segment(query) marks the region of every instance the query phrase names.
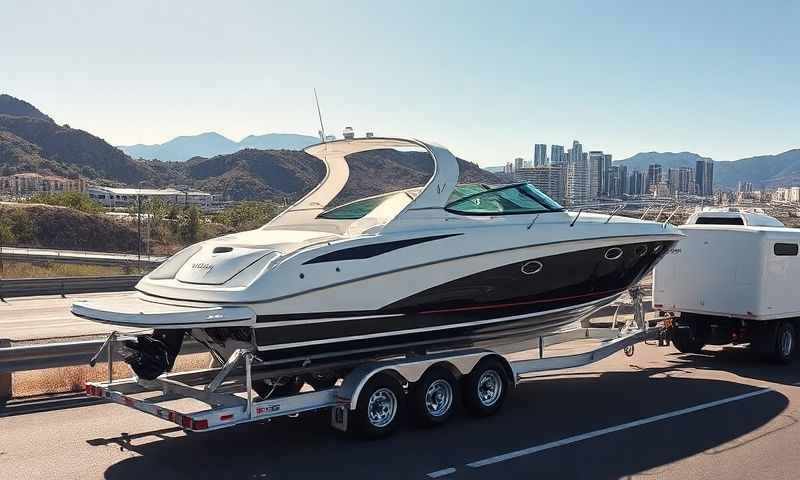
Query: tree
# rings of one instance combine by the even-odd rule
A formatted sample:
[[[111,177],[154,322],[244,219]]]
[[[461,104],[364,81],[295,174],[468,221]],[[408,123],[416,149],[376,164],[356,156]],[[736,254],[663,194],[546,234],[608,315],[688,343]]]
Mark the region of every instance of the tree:
[[[228,208],[217,214],[213,220],[218,223],[228,226],[238,231],[249,230],[257,228],[263,225],[279,213],[280,209],[276,204],[267,202],[259,202],[251,201],[249,202],[244,202],[234,207]]]
[[[143,207],[145,212],[148,216],[148,223],[151,237],[160,238],[162,237],[164,220],[171,211],[170,206],[161,199],[155,198],[146,201]]]
[[[197,205],[191,205],[183,211],[179,219],[179,227],[183,240],[189,242],[195,242],[199,238],[201,222],[202,222],[202,213]]]
[[[0,245],[12,245],[16,242],[16,238],[12,230],[12,225],[10,219],[5,214],[0,217]]]
[[[92,200],[86,193],[74,192],[63,192],[59,193],[43,192],[38,192],[29,199],[27,203],[34,203],[61,206],[88,213],[101,213],[106,210],[98,203]]]

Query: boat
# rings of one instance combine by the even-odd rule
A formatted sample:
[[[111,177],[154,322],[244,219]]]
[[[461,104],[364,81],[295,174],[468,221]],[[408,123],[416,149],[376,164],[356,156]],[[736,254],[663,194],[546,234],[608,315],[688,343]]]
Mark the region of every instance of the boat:
[[[187,334],[210,348],[220,359],[242,347],[253,351],[261,365],[298,365],[310,370],[331,362],[468,347],[483,347],[509,351],[540,335],[555,332],[613,301],[644,277],[682,235],[670,225],[605,214],[568,211],[527,182],[504,185],[459,184],[459,160],[443,146],[421,140],[373,137],[324,142],[304,149],[325,164],[325,178],[311,191],[261,228],[197,243],[179,252],[140,280],[132,297],[74,302],[72,313],[97,322],[152,330],[127,343],[123,356],[140,378],[153,378],[169,370]],[[337,204],[336,200],[350,179],[348,161],[368,151],[373,154],[420,152],[431,162],[431,176],[424,185]]]

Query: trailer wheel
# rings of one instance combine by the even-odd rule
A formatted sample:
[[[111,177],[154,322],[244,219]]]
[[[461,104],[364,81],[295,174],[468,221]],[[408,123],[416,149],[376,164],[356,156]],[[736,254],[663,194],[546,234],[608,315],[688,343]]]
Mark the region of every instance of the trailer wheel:
[[[469,411],[476,416],[488,416],[497,412],[504,402],[510,387],[510,382],[503,366],[497,359],[489,358],[480,362],[465,379],[464,386],[464,402]]]
[[[432,426],[441,425],[451,418],[456,409],[456,403],[459,396],[458,383],[452,372],[443,366],[435,366],[428,369],[419,381],[414,384],[410,398],[412,412],[417,423],[423,426]]]
[[[398,379],[387,373],[378,373],[368,381],[360,393],[358,398],[357,407],[353,413],[353,421],[354,433],[364,438],[374,439],[390,435],[398,426],[404,416],[405,398],[403,387]]]
[[[795,328],[791,321],[783,321],[776,327],[776,332],[772,355],[772,360],[777,363],[784,364],[789,364],[793,359],[797,340]]]

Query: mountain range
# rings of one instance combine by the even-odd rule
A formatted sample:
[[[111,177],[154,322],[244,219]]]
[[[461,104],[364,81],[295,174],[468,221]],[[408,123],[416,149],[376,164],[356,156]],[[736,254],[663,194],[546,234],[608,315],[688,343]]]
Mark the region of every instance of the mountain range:
[[[186,161],[176,162],[157,160],[134,159],[121,150],[85,131],[58,124],[31,104],[7,95],[0,95],[0,176],[24,172],[34,172],[72,177],[83,176],[96,183],[156,186],[185,185],[222,195],[225,200],[260,200],[293,201],[312,189],[324,176],[324,166],[318,159],[302,151],[286,148],[302,140],[301,135],[251,136],[238,143],[259,146],[266,144],[278,145],[277,149],[246,148],[230,153],[206,157],[196,156]],[[352,180],[335,201],[340,202],[359,197],[405,188],[423,183],[431,174],[432,164],[425,154],[392,150],[376,150],[348,156]],[[459,159],[462,182],[498,183],[499,179],[475,164]]]
[[[755,188],[784,186],[800,184],[800,149],[793,149],[776,155],[767,155],[745,158],[733,161],[718,161],[714,163],[714,182],[715,188],[734,189],[739,182],[752,182]],[[708,159],[692,152],[646,152],[637,154],[629,158],[614,162],[614,164],[627,166],[629,170],[639,170],[646,172],[650,164],[660,164],[663,172],[670,168],[690,167],[694,168],[697,160]]]
[[[186,136],[180,136],[161,144],[120,146],[118,148],[133,158],[150,159],[156,159],[164,161],[185,161],[195,157],[212,157],[218,155],[233,153],[246,148],[252,148],[264,150],[301,150],[308,146],[320,142],[317,137],[295,134],[272,133],[261,135],[250,135],[238,142],[232,140],[216,132],[208,132],[196,135]]]

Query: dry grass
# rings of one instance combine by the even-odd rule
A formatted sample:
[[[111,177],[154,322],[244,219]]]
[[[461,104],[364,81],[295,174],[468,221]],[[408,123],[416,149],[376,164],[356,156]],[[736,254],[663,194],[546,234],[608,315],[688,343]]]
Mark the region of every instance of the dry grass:
[[[37,263],[15,262],[3,261],[3,269],[0,273],[0,278],[34,278],[57,277],[90,276],[103,276],[120,275],[128,273],[125,268],[121,267],[54,263]]]
[[[86,382],[107,380],[107,363],[101,363],[94,367],[84,366],[65,367],[23,372],[15,372],[12,376],[12,391],[15,398],[46,394],[82,391]],[[209,367],[210,357],[207,353],[178,356],[173,371],[186,371]],[[115,362],[112,367],[115,380],[132,376],[132,372],[124,362]]]

